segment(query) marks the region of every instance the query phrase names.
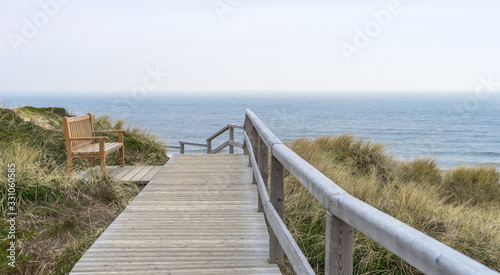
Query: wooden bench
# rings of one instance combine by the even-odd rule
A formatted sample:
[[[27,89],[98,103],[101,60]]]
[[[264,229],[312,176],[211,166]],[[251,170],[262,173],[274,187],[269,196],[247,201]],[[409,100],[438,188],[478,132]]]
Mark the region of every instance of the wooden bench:
[[[126,130],[106,130],[94,131],[93,128],[92,116],[89,112],[87,115],[76,117],[63,117],[63,127],[67,152],[67,173],[69,174],[72,170],[74,158],[91,158],[91,165],[95,167],[95,158],[99,158],[100,166],[101,176],[105,175],[106,159],[106,155],[119,150],[120,162],[120,166],[124,167],[124,153],[123,134]],[[96,133],[114,133],[118,133],[118,142],[112,142],[104,143],[109,137],[101,136],[95,136]]]

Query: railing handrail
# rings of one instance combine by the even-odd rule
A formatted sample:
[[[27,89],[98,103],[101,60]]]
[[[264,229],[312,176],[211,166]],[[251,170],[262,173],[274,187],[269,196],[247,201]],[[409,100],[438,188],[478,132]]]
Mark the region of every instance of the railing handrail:
[[[228,124],[211,136],[206,139],[206,144],[198,143],[183,141],[179,141],[179,146],[165,146],[168,148],[180,149],[180,154],[184,154],[185,150],[185,145],[197,146],[202,147],[207,147],[207,154],[214,154],[222,150],[229,145],[229,153],[232,154],[234,153],[234,147],[243,148],[243,144],[234,141],[234,129],[243,129],[243,127],[238,125],[232,124]],[[229,129],[230,132],[228,141],[225,142],[221,145],[213,150],[212,151],[211,145],[213,139],[217,137],[223,133]]]
[[[269,225],[272,229],[284,250],[297,274],[315,274],[307,259],[302,252],[272,204],[267,193],[267,189],[262,176],[258,169],[252,169],[253,173],[259,192],[260,201],[262,205],[264,213]],[[248,136],[244,131],[244,141],[247,145],[252,168],[254,167],[258,167],[256,158],[250,141]]]
[[[183,141],[179,141],[179,144],[191,145],[194,146],[204,147],[208,146],[206,144],[196,143]]]
[[[305,188],[327,209],[326,270],[325,274],[346,274],[352,272],[352,227],[356,229],[421,271],[428,274],[499,274],[499,273],[400,221],[350,195],[281,142],[251,110],[247,109],[244,130],[244,135],[249,139],[247,148],[245,152],[255,155],[255,145],[263,142],[271,153],[271,159],[275,158],[283,167],[290,171]],[[338,258],[342,261],[350,261],[351,268],[339,265]],[[258,167],[251,160],[253,171],[257,171]],[[277,203],[274,207],[285,207]],[[345,239],[351,244],[344,244]],[[252,152],[249,152],[248,148],[252,148]],[[273,189],[271,176],[271,190]],[[338,230],[341,226],[343,230]],[[341,231],[351,231],[346,233]]]
[[[243,127],[238,125],[233,124],[229,124],[227,125],[212,135],[206,139],[207,142],[212,140],[214,139],[226,131],[231,128],[243,129]]]

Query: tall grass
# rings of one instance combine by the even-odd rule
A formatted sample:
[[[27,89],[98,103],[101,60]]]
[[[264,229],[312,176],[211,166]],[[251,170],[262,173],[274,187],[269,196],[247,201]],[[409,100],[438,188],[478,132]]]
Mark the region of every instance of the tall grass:
[[[84,180],[78,179],[74,174],[67,176],[65,172],[65,151],[61,125],[62,116],[68,114],[61,108],[41,108],[25,107],[17,110],[0,109],[0,166],[5,168],[11,163],[16,164],[17,242],[17,251],[16,268],[10,268],[6,261],[7,241],[0,242],[0,274],[67,274],[79,258],[112,221],[139,192],[140,188],[134,184],[113,181],[107,177]],[[126,164],[163,165],[167,160],[163,143],[156,137],[150,133],[137,128],[126,127],[123,119],[115,122],[107,116],[96,118],[95,129],[126,129],[125,142]],[[5,239],[8,226],[6,222],[7,204],[5,195],[7,184],[6,169],[0,169],[0,210],[4,218],[0,222],[0,229],[2,233],[2,239]],[[80,168],[85,168],[89,162],[79,161]],[[108,165],[113,164],[114,159],[108,158]],[[118,137],[111,136],[112,141]],[[21,117],[24,114],[30,115]]]
[[[294,151],[350,194],[442,242],[495,269],[500,271],[500,208],[478,203],[450,203],[451,194],[455,194],[457,189],[449,186],[459,186],[465,190],[471,190],[468,194],[479,201],[487,201],[491,198],[488,194],[494,187],[495,180],[498,188],[498,174],[494,168],[459,169],[463,175],[454,170],[449,171],[443,179],[435,160],[424,158],[404,162],[398,161],[386,153],[384,146],[349,134],[344,134],[333,137],[323,137],[315,139],[300,139],[286,144]],[[285,186],[285,222],[313,267],[320,274],[324,272],[325,214],[324,208],[291,174],[287,174]],[[419,274],[420,272],[356,230],[354,236],[354,273],[359,274]],[[471,198],[467,197],[459,200],[469,202]]]
[[[444,177],[441,187],[442,192],[447,202],[453,203],[477,205],[478,204],[487,206],[491,204],[496,205],[500,205],[500,174],[496,168],[496,167],[485,165],[468,167],[464,166],[458,167],[447,171]]]
[[[149,131],[147,131],[139,127],[127,127],[125,119],[113,120],[109,114],[99,117],[93,117],[95,130],[107,130],[111,129],[126,130],[124,135],[125,157],[125,165],[163,165],[167,160],[165,153],[166,145],[160,138]],[[111,163],[118,163],[118,154],[112,154],[107,157]],[[108,135],[111,141],[117,141],[118,139],[117,134]]]

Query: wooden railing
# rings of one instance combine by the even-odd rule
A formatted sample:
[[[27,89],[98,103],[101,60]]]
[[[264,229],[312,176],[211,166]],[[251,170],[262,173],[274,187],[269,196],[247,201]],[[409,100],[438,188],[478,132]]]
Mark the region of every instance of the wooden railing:
[[[234,141],[234,129],[242,129],[244,127],[232,124],[228,124],[228,125],[224,127],[208,138],[206,140],[206,144],[189,142],[185,141],[179,141],[179,146],[166,146],[169,148],[180,149],[180,154],[185,154],[185,145],[188,145],[202,147],[207,147],[207,154],[215,154],[219,152],[229,146],[229,154],[234,154],[234,147],[243,148],[243,144],[238,142]],[[216,148],[212,150],[212,141],[216,138],[222,134],[227,131],[229,129],[229,139],[222,144]]]
[[[244,150],[249,157],[253,172],[253,177],[259,192],[258,210],[263,211],[270,227],[270,261],[283,267],[283,250],[297,274],[314,274],[314,272],[283,222],[284,206],[284,173],[287,169],[327,210],[326,221],[325,274],[353,274],[353,230],[356,229],[426,274],[500,274],[495,271],[436,240],[350,195],[282,143],[251,110],[246,110],[244,129]],[[270,185],[270,196],[267,190],[268,176]],[[269,170],[269,156],[271,161]]]

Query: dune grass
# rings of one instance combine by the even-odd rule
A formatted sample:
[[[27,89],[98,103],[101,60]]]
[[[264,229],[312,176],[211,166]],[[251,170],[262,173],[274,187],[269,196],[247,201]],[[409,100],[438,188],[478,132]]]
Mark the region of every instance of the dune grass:
[[[350,194],[438,240],[454,248],[496,270],[500,270],[500,196],[497,195],[500,190],[498,171],[494,167],[486,166],[461,167],[447,171],[443,178],[435,160],[425,158],[421,158],[410,161],[398,161],[387,153],[383,144],[368,141],[350,134],[344,134],[333,137],[323,137],[315,139],[299,139],[286,144],[294,151]],[[285,222],[316,272],[324,273],[325,209],[291,174],[287,174],[285,186]],[[354,274],[417,274],[421,273],[356,230],[354,236]]]
[[[16,163],[17,203],[18,211],[16,268],[8,268],[6,261],[6,206],[5,195],[0,198],[0,207],[3,217],[0,226],[3,240],[0,244],[0,274],[67,274],[85,251],[141,189],[136,185],[113,181],[108,178],[95,178],[85,181],[64,174],[65,164],[65,150],[61,124],[63,115],[67,114],[63,108],[42,108],[24,107],[16,110],[0,109],[0,168],[0,192],[6,194],[6,168],[9,163]],[[289,147],[352,195],[479,261],[500,271],[500,232],[499,173],[495,167],[487,166],[458,167],[442,173],[434,159],[422,158],[409,161],[398,161],[388,154],[382,144],[371,142],[350,134],[344,135],[314,139],[301,139],[288,143]],[[303,186],[291,175],[287,173],[285,189],[285,222],[317,273],[324,273],[325,210]],[[126,129],[125,142],[126,153],[125,160],[127,165],[161,165],[166,162],[165,147],[154,135],[141,129],[128,127],[123,120],[114,121],[108,116],[94,118],[95,129]],[[354,262],[356,274],[420,274],[417,270],[355,230]],[[85,168],[89,162],[85,159],[75,161],[75,168]],[[118,164],[118,157],[110,155],[108,165]],[[116,136],[111,135],[111,140],[116,140]]]
[[[0,167],[3,167],[0,173],[0,193],[7,194],[7,164],[14,163],[16,167],[16,183],[17,223],[16,228],[17,250],[16,267],[12,268],[7,265],[7,237],[8,225],[6,221],[7,203],[4,194],[0,200],[0,208],[3,218],[0,222],[2,237],[0,244],[0,274],[67,274],[76,262],[104,230],[140,191],[140,187],[134,184],[114,181],[107,177],[101,178],[97,177],[89,180],[80,180],[74,175],[65,175],[66,154],[61,124],[63,116],[68,114],[61,108],[42,108],[25,107],[14,110],[0,108]],[[124,138],[126,153],[125,157],[126,165],[163,165],[168,159],[165,154],[165,145],[154,135],[141,129],[128,127],[123,120],[114,121],[108,116],[95,118],[95,129],[123,129],[128,130]],[[85,159],[75,161],[75,170],[86,168],[90,162]],[[107,165],[116,165],[119,157],[110,155],[107,159]],[[110,136],[111,141],[118,138]]]

